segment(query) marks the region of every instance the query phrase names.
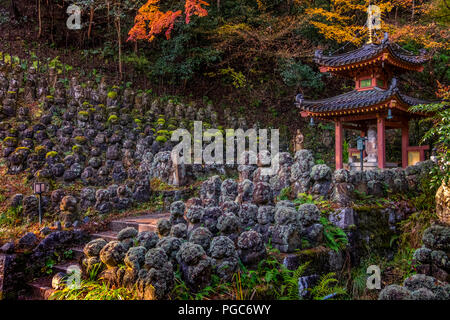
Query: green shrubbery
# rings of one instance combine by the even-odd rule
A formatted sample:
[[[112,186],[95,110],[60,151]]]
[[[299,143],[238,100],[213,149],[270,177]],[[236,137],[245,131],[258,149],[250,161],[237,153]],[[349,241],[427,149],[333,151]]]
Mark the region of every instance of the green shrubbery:
[[[308,262],[301,265],[295,270],[289,270],[274,256],[280,253],[272,248],[268,257],[264,260],[260,262],[255,270],[251,270],[240,264],[240,270],[234,274],[231,282],[224,283],[219,277],[213,275],[211,285],[196,293],[192,293],[181,278],[180,272],[176,271],[176,285],[170,296],[173,299],[195,299],[199,300],[207,298],[222,299],[249,300],[256,299],[299,300],[298,278],[304,275],[304,273],[309,264]],[[331,273],[322,277],[317,285],[313,288],[309,288],[311,299],[320,300],[328,296],[329,299],[345,297],[345,289],[337,285],[338,281],[334,278],[335,274]]]
[[[0,226],[4,227],[8,227],[17,225],[21,223],[22,219],[22,206],[17,206],[19,207],[10,207],[4,212],[0,213]]]

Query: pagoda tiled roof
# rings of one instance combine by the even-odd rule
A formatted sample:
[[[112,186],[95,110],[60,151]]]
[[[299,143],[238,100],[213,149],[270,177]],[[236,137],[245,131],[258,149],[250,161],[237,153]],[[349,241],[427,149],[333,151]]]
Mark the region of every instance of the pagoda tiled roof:
[[[335,55],[324,55],[320,49],[315,52],[314,61],[319,65],[331,67],[339,67],[363,62],[379,56],[382,52],[387,52],[397,59],[407,64],[420,65],[427,61],[430,57],[426,55],[426,52],[422,50],[418,56],[404,49],[397,44],[389,40],[389,39],[386,33],[384,39],[379,44],[371,43],[366,44],[359,48],[358,49],[341,54]]]
[[[396,80],[394,78],[389,89],[383,89],[376,87],[372,89],[360,91],[354,90],[334,97],[318,100],[304,100],[301,94],[297,95],[296,100],[296,104],[301,110],[316,113],[325,113],[335,111],[346,111],[378,105],[389,101],[394,98],[401,103],[408,106],[431,103],[428,101],[411,97],[404,94],[400,93],[399,89],[396,84]]]

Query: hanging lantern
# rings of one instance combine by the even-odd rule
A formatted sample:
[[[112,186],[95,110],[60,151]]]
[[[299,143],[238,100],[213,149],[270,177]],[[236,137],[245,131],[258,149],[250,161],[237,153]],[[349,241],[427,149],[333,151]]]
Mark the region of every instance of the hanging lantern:
[[[389,107],[388,112],[387,119],[390,120],[394,117],[392,115],[392,111]]]
[[[312,116],[310,119],[310,126],[313,127],[315,123],[314,124],[314,120]]]

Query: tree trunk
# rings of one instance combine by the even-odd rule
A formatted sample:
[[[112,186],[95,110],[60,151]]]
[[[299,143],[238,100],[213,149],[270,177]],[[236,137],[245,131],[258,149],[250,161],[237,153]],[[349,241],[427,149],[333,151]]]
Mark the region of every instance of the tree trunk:
[[[38,23],[39,27],[38,32],[38,38],[40,38],[42,33],[42,27],[41,10],[41,0],[38,0]]]
[[[89,22],[88,35],[88,39],[90,39],[91,35],[93,21],[94,13],[94,7],[92,4],[90,7],[90,15]]]
[[[108,0],[107,2],[107,27],[109,33],[110,30],[110,4]]]
[[[15,20],[17,20],[19,19],[21,15],[17,7],[15,0],[11,0],[10,3],[10,12],[12,16],[13,16]]]
[[[122,47],[121,34],[121,26],[120,17],[117,16],[115,19],[115,24],[117,33],[118,41],[118,53],[119,65],[118,63],[119,68],[119,72],[120,80],[122,80],[122,58],[121,60],[122,54],[122,50],[121,45]]]

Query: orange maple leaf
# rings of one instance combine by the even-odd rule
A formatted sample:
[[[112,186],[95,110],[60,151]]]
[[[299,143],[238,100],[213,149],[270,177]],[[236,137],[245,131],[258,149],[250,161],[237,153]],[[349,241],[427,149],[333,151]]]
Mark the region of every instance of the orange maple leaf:
[[[161,12],[159,4],[160,0],[148,0],[138,11],[138,13],[135,18],[135,24],[129,32],[129,36],[128,41],[146,40],[150,42],[154,40],[156,35],[160,34],[165,30],[165,35],[167,39],[169,39],[175,23],[177,19],[181,16],[182,12],[181,10],[175,11],[171,11]],[[185,15],[186,17],[185,22],[188,24],[192,15],[196,15],[202,17],[206,16],[208,13],[206,9],[201,6],[209,6],[209,4],[202,0],[186,0],[185,5]]]

